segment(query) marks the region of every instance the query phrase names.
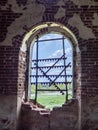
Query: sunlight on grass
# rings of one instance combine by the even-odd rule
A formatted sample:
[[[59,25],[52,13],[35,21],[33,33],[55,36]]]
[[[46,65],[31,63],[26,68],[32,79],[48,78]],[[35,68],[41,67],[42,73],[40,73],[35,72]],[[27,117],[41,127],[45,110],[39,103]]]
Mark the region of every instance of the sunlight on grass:
[[[62,106],[62,104],[64,104],[66,102],[65,97],[65,95],[58,94],[54,94],[54,95],[50,93],[51,94],[47,93],[42,93],[44,94],[38,94],[37,101],[39,103],[43,105],[44,106],[46,107],[44,108],[51,109],[54,107]],[[71,97],[73,96],[69,96],[69,99],[73,98]],[[32,96],[32,99],[34,99],[34,96]]]
[[[62,95],[60,92],[56,92],[46,91],[48,92],[42,91],[44,92],[40,91],[42,92],[38,92],[37,97],[37,102],[44,106],[46,107],[44,108],[51,109],[54,107],[62,106],[62,104],[65,104],[66,100],[66,94]],[[72,85],[68,85],[68,99],[71,99],[72,97]],[[31,99],[35,99],[35,85],[32,85],[31,90]],[[54,88],[54,86],[49,87],[45,86],[47,87],[42,87],[42,85],[39,85],[38,88],[48,89],[52,89],[53,90],[57,88]],[[64,89],[66,87],[63,85],[59,85],[60,89]]]
[[[39,95],[38,98],[38,102],[44,105],[45,106],[47,107],[45,108],[50,108],[50,109],[57,106],[62,106],[60,105],[64,104],[65,100],[65,95]]]
[[[60,105],[64,104],[65,100],[65,95],[53,94],[55,95],[51,94],[47,95],[48,94],[39,94],[37,98],[37,102],[43,105],[44,106],[46,107],[44,108],[49,108],[50,109],[57,106],[62,106]],[[33,95],[32,98],[34,98]]]

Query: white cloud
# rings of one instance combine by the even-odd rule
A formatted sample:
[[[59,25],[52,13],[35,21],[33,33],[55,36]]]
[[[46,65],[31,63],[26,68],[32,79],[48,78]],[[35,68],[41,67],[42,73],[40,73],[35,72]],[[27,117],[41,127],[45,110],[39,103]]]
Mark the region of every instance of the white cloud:
[[[47,39],[52,39],[61,38],[63,36],[59,34],[55,34],[49,33],[51,34],[42,35],[44,36],[40,37],[40,40]]]
[[[53,66],[54,62],[49,63],[45,64],[45,66]]]
[[[72,54],[72,49],[71,48],[67,48],[65,51],[65,52],[67,55]]]
[[[50,39],[51,39],[51,36],[47,35],[45,35],[39,38],[41,39],[38,40]]]
[[[62,50],[58,50],[54,52],[51,56],[48,57],[50,58],[59,57],[63,55],[63,50],[61,49]]]
[[[58,50],[54,52],[50,57],[49,55],[49,58],[60,57],[63,55],[63,49],[59,50]],[[66,50],[65,48],[65,52],[67,56],[71,54],[72,56],[72,49],[71,48],[67,48]]]

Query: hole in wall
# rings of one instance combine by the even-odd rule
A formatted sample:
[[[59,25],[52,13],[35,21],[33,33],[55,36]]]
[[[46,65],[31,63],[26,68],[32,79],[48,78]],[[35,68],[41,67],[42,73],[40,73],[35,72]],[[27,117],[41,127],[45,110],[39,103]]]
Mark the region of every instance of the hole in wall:
[[[35,45],[33,45],[31,50],[32,50],[30,58],[31,58],[30,67],[30,84],[31,92],[30,97],[33,101],[35,105],[37,103],[44,107],[48,109],[53,109],[54,107],[58,107],[63,105],[61,104],[65,104],[68,100],[72,98],[72,92],[73,84],[72,86],[73,78],[73,60],[72,51],[73,53],[72,47],[70,42],[67,38],[60,34],[52,33],[48,33],[50,34],[46,34],[39,38],[38,35],[35,42],[36,43],[31,43]]]

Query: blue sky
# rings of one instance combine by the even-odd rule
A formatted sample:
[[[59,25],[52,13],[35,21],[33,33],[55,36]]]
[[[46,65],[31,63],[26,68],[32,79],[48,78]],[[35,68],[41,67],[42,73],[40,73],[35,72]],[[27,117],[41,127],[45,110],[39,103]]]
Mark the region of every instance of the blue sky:
[[[39,44],[39,58],[49,58],[60,57],[62,54],[62,41],[61,40],[57,41],[59,40],[55,41],[53,41],[41,42]],[[62,35],[56,34],[47,34],[45,35],[38,40],[48,39],[52,39],[51,38],[55,39],[58,38],[62,38]],[[71,48],[71,44],[70,43],[66,38],[65,41],[65,46],[66,54],[67,56],[72,55],[71,52],[72,52]],[[34,45],[33,52],[33,59],[35,59],[36,55],[35,56],[36,52],[36,45]]]
[[[39,42],[39,51],[38,58],[41,59],[54,58],[58,58],[62,56],[63,54],[62,44],[62,40],[57,40],[55,41]],[[67,63],[72,62],[72,48],[70,42],[69,43],[68,39],[65,38],[64,42],[66,57],[67,57],[66,64],[69,64]],[[62,38],[62,35],[56,34],[47,34],[43,36],[38,40],[51,39]],[[41,66],[48,66],[46,65],[50,66],[54,64],[54,61],[49,61],[47,62],[42,62],[44,63],[39,62],[38,65]],[[59,74],[61,71],[61,69],[57,69],[59,68],[55,69],[50,69],[52,70],[48,72],[50,73],[46,73],[51,75],[54,74],[52,75],[56,74]],[[36,43],[35,43],[33,48],[32,57],[33,60],[36,59]],[[68,68],[67,71],[68,74],[71,74],[72,70],[72,66],[71,68]],[[62,65],[63,63],[62,59],[61,61],[60,61],[55,65]],[[39,82],[44,80],[47,81],[47,79],[45,78],[41,79],[39,79]],[[58,82],[58,80],[61,81],[59,80],[63,81],[62,77],[61,79],[57,79]],[[34,74],[37,72],[33,71],[31,72]],[[34,66],[34,63],[32,63],[32,66]],[[44,69],[44,71],[47,71],[47,69]],[[35,79],[31,79],[34,81],[35,81]],[[40,71],[39,74],[41,74]],[[64,74],[63,72],[62,74]],[[53,81],[53,78],[52,79]]]

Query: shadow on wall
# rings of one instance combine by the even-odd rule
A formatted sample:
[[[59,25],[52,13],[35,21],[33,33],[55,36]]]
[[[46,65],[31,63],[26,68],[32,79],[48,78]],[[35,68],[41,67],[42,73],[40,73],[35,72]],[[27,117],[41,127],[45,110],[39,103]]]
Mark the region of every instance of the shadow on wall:
[[[57,107],[53,108],[53,110],[52,111],[44,109],[43,107],[36,106],[32,103],[23,103],[22,106],[21,120],[21,124],[20,128],[23,130],[66,130],[64,129],[71,130],[79,130],[78,125],[78,101],[75,99],[71,99],[73,100],[69,100],[69,102],[61,107]]]

